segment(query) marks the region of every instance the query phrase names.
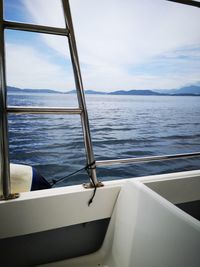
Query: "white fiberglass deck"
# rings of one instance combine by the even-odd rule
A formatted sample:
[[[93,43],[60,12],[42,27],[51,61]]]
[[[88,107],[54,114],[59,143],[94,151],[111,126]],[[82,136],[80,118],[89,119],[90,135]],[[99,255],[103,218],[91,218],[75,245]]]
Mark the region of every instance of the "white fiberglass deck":
[[[1,258],[4,266],[37,266],[43,264],[50,267],[66,266],[83,266],[88,267],[92,266],[123,267],[194,267],[200,266],[199,248],[200,244],[200,222],[196,219],[178,208],[176,204],[200,201],[200,170],[151,176],[131,179],[105,182],[105,186],[98,189],[92,204],[88,208],[88,201],[93,193],[93,189],[84,189],[81,185],[22,193],[19,199],[0,202],[0,243],[2,251]],[[82,232],[71,231],[71,229],[89,229],[92,222],[104,220],[111,218],[104,242],[100,249],[96,252],[87,256],[80,257],[80,252],[75,245],[73,253],[69,252],[75,239],[77,246],[84,245],[84,239],[79,239]],[[87,245],[91,237],[87,235],[84,238]],[[77,258],[71,259],[72,255],[76,255]],[[60,244],[64,244],[63,250]],[[58,237],[54,235],[59,232]],[[88,227],[84,228],[85,223]]]
[[[106,236],[103,244],[101,248],[98,252],[85,256],[63,261],[53,263],[41,266],[58,267],[94,267],[98,266],[111,267],[189,267],[200,267],[200,256],[199,252],[200,246],[200,222],[176,207],[173,203],[199,200],[200,196],[199,188],[200,184],[200,177],[192,177],[188,180],[183,174],[183,178],[172,177],[168,180],[164,175],[162,180],[154,181],[150,179],[141,179],[129,181],[125,183],[121,190],[114,209]],[[155,187],[158,193],[149,188]],[[167,196],[168,200],[162,197],[161,195]],[[166,185],[164,190],[163,183]]]

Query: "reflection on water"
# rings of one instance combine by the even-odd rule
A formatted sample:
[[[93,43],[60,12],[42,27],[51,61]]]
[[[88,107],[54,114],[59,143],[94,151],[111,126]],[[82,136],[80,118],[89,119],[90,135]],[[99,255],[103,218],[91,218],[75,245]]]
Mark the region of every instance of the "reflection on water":
[[[170,154],[200,151],[200,112],[199,97],[141,96],[121,96],[87,95],[87,101],[92,137],[94,148],[95,156],[97,160],[108,159]],[[47,179],[58,178],[74,171],[84,166],[85,162],[85,154],[80,119],[78,115],[9,115],[10,147],[10,154],[11,162],[34,165]],[[186,170],[198,169],[200,165],[200,159],[193,159],[148,163],[149,164],[122,165],[112,167],[98,168],[98,177],[104,180],[131,177]],[[8,100],[10,105],[60,106],[77,106],[76,95],[49,94],[43,95],[29,95],[20,96],[14,95],[10,95]],[[87,180],[87,175],[83,173],[75,176],[68,181],[64,181],[60,185],[80,183]]]

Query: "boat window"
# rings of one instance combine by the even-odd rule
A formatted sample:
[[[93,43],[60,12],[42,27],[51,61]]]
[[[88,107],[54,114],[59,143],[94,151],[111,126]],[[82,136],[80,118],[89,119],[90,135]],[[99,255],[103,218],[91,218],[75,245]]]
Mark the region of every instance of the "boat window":
[[[4,0],[4,9],[5,19],[11,21],[21,22],[26,23],[38,25],[42,25],[56,27],[64,28],[65,26],[64,17],[61,2],[60,0],[47,0],[49,1],[43,0]]]

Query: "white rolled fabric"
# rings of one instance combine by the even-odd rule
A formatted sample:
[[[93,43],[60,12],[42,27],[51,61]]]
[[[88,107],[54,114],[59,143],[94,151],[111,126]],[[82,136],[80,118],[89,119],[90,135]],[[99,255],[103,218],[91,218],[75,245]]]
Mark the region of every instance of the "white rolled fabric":
[[[14,193],[27,192],[31,190],[32,183],[33,171],[31,166],[15,164],[10,164],[10,168],[11,184],[11,192]],[[0,189],[0,195],[2,195],[2,184],[1,182]]]

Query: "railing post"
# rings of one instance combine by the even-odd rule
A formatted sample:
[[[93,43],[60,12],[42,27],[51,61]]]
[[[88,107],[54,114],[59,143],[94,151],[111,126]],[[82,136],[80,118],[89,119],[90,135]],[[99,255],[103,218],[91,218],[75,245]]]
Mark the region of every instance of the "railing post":
[[[66,26],[68,28],[69,32],[68,41],[69,39],[69,45],[74,74],[75,78],[75,82],[76,86],[79,105],[79,106],[82,110],[81,117],[85,146],[87,161],[88,165],[92,166],[89,170],[90,174],[90,176],[92,179],[92,185],[94,182],[95,186],[102,186],[102,184],[97,180],[96,171],[96,165],[94,157],[93,148],[91,139],[89,123],[87,110],[84,92],[81,74],[79,62],[78,55],[75,38],[73,26],[70,9],[69,2],[68,0],[62,0],[63,7]]]
[[[19,195],[17,194],[11,194],[10,172],[9,159],[8,138],[8,125],[6,107],[7,106],[6,101],[7,103],[6,96],[6,84],[5,63],[5,58],[4,37],[4,33],[3,12],[3,1],[1,0],[0,3],[0,136],[0,159],[1,179],[2,195],[0,196],[0,200],[5,200],[15,198]]]

